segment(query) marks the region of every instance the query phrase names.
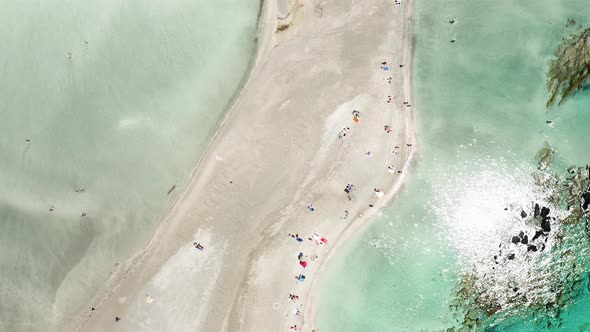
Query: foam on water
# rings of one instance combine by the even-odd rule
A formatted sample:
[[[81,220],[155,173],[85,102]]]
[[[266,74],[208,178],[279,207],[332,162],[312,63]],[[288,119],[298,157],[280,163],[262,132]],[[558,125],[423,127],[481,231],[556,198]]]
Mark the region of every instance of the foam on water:
[[[84,306],[119,263],[144,244],[156,225],[158,219],[181,190],[232,97],[246,76],[255,48],[256,23],[259,1],[249,0],[192,1],[182,0],[151,2],[108,0],[90,2],[63,0],[32,1],[27,0],[0,4],[0,38],[3,42],[0,63],[0,189],[0,330],[58,331],[63,322]],[[173,184],[177,189],[167,195]]]
[[[397,201],[336,255],[320,281],[319,329],[344,331],[438,331],[453,326],[453,318],[448,306],[452,300],[453,288],[462,273],[491,253],[501,239],[514,232],[513,223],[504,208],[514,209],[541,198],[534,190],[531,174],[536,168],[535,154],[547,140],[557,151],[553,166],[558,171],[571,164],[583,165],[590,162],[587,152],[590,145],[585,137],[590,119],[590,95],[585,91],[579,93],[559,109],[546,113],[546,65],[559,43],[567,18],[574,18],[583,25],[590,24],[585,1],[495,1],[481,0],[467,1],[451,0],[447,1],[416,1],[416,56],[414,76],[420,155],[405,188]],[[590,326],[587,314],[588,292],[583,293],[562,315],[562,327],[572,330]],[[487,326],[490,331],[533,331],[545,327],[542,316],[532,319],[506,320],[504,325]],[[545,120],[554,120],[553,129],[546,125]],[[455,17],[457,24],[448,23]]]

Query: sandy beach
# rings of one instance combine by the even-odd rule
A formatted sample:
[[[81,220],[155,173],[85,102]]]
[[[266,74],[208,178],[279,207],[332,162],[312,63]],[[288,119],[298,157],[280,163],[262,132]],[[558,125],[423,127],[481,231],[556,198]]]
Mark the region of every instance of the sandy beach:
[[[398,7],[392,1],[370,0],[360,2],[267,0],[261,13],[258,53],[249,78],[195,170],[184,192],[180,193],[152,239],[133,259],[118,266],[108,284],[67,329],[77,331],[287,331],[296,324],[298,332],[316,329],[314,301],[317,297],[316,281],[329,256],[395,195],[400,187],[416,149],[412,120],[413,112],[411,85],[412,35],[412,1],[405,1]],[[326,244],[317,244],[313,233],[328,240]],[[202,251],[193,248],[194,241],[204,247]],[[290,293],[299,296],[295,302],[289,299]],[[301,274],[306,277],[304,282],[294,279]],[[348,184],[354,185],[348,194],[344,190]],[[300,242],[289,235],[298,235]]]

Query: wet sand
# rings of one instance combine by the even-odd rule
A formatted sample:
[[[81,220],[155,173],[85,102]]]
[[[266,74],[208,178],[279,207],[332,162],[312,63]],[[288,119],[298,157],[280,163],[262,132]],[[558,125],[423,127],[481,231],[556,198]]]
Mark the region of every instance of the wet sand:
[[[181,193],[149,243],[133,260],[122,265],[107,287],[70,326],[70,330],[99,331],[111,330],[286,331],[293,324],[311,331],[314,323],[313,299],[317,291],[310,288],[329,255],[342,241],[389,200],[400,186],[416,147],[412,122],[411,94],[411,1],[397,7],[390,1],[372,0],[356,3],[330,0],[326,1],[267,1],[262,12],[258,55],[249,79],[195,170],[185,190]],[[315,232],[326,237],[329,243],[322,245],[307,239]],[[355,184],[349,199],[344,189],[348,183]],[[303,269],[297,258],[300,251],[308,265]],[[353,122],[353,110],[360,112],[360,122]],[[380,188],[386,195],[379,199],[373,189]],[[193,248],[193,241],[204,246],[203,252]],[[307,277],[303,283],[294,279],[299,273]],[[299,300],[292,303],[288,294],[298,294]],[[304,242],[297,242],[290,234],[298,233]],[[348,128],[346,137],[337,137],[343,128]],[[396,167],[394,173],[388,172],[388,166]],[[390,134],[383,129],[391,125]],[[307,209],[312,202],[314,211]],[[350,213],[343,219],[345,209]],[[301,313],[294,316],[297,307]]]

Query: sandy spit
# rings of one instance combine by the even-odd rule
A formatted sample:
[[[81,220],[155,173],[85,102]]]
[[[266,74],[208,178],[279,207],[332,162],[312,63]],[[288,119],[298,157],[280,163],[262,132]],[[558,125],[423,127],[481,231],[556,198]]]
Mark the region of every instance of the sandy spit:
[[[270,0],[265,2],[261,18],[258,54],[249,78],[195,170],[184,191],[180,194],[149,243],[112,278],[108,286],[71,325],[69,330],[94,331],[285,331],[295,323],[299,330],[312,331],[315,321],[314,297],[317,274],[338,245],[392,198],[401,185],[416,147],[412,125],[411,64],[412,53],[411,0],[398,7],[388,0],[343,1],[339,0]],[[325,246],[308,239],[314,232],[329,239]],[[355,184],[349,199],[344,189],[348,183]],[[206,248],[202,252],[193,248],[192,242],[200,242]],[[301,252],[308,267],[303,268],[296,257]],[[304,283],[294,280],[299,273],[307,276]],[[353,110],[360,112],[360,122],[353,121]],[[375,194],[375,187],[386,193],[380,199]],[[290,234],[299,234],[304,242],[297,242]],[[296,303],[289,299],[289,293],[300,297]],[[346,128],[346,136],[339,138],[339,133]],[[383,129],[391,125],[390,134]],[[388,165],[396,169],[388,173]],[[311,202],[315,211],[307,209]]]

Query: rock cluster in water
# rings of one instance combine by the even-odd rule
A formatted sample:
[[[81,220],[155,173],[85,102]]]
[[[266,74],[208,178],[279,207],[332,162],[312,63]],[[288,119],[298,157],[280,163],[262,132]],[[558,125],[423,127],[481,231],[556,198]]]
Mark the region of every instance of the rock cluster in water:
[[[559,98],[559,106],[570,96],[582,88],[590,75],[590,27],[569,37],[563,39],[559,47],[555,53],[556,58],[551,61],[549,65],[548,78],[547,86],[550,96],[547,102],[547,108],[550,109]],[[572,25],[568,20],[568,27]]]
[[[555,152],[551,147],[548,142],[545,142],[544,146],[537,153],[536,157],[538,161],[539,169],[541,170],[545,170],[550,164]]]
[[[512,218],[515,222],[515,230],[499,241],[497,249],[491,252],[489,257],[474,265],[473,269],[463,274],[454,291],[449,307],[460,327],[450,327],[447,332],[482,331],[485,325],[494,325],[504,320],[520,316],[537,317],[544,317],[544,327],[559,327],[560,323],[561,308],[571,302],[580,292],[585,282],[590,290],[587,271],[590,271],[590,167],[569,167],[565,176],[558,176],[545,170],[549,165],[552,154],[547,155],[548,144],[538,153],[540,168],[533,175],[536,190],[540,193],[538,202],[532,202],[527,208],[511,209]]]

